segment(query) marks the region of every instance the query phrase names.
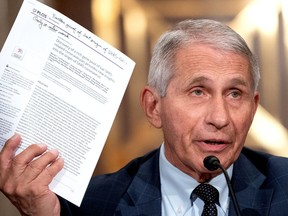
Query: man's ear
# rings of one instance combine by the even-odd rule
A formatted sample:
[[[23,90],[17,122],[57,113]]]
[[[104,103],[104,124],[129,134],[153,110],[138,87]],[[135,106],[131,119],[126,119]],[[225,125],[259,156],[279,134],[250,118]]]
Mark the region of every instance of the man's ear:
[[[154,88],[147,86],[145,86],[140,95],[140,100],[142,108],[148,120],[153,126],[157,128],[161,128],[162,126],[161,118],[160,116],[161,106],[160,101],[160,97],[156,90]]]
[[[256,91],[254,94],[254,103],[253,112],[254,112],[253,117],[254,119],[254,116],[257,110],[257,108],[259,104],[260,97],[259,92]]]

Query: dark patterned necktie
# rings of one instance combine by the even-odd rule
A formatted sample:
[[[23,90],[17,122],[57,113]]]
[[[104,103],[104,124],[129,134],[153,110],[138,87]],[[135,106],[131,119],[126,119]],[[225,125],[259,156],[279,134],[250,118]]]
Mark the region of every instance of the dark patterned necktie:
[[[197,195],[198,197],[204,201],[204,207],[201,216],[217,216],[217,212],[216,203],[218,202],[219,198],[219,194],[218,190],[211,185],[209,184],[204,183],[199,185],[194,189],[192,193]]]

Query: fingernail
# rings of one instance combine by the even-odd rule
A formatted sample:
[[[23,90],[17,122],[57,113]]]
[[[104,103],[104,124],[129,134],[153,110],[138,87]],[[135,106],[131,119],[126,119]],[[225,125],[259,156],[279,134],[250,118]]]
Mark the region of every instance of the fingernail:
[[[57,149],[53,149],[48,152],[50,152],[55,155],[59,155],[59,151]]]
[[[64,163],[64,159],[62,157],[58,157],[57,161],[61,163]]]
[[[42,149],[47,149],[47,145],[45,144],[36,144]]]
[[[16,133],[9,139],[14,140],[15,140],[19,138],[21,136],[17,133]]]

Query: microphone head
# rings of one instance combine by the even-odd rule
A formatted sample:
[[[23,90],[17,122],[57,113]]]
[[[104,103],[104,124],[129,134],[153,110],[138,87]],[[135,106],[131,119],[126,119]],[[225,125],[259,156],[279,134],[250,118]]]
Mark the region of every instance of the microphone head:
[[[218,169],[221,165],[219,160],[216,156],[210,155],[212,156],[206,156],[208,157],[204,158],[203,163],[206,168],[211,171],[214,171]]]

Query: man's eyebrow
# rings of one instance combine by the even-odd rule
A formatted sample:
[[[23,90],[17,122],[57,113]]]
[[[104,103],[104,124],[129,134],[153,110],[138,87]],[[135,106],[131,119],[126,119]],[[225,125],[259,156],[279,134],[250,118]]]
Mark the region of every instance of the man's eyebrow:
[[[199,76],[195,77],[193,79],[193,76],[190,80],[186,80],[188,81],[190,85],[192,84],[206,82],[204,81],[209,81],[210,79],[204,76]]]
[[[204,76],[200,75],[202,76],[198,76],[190,77],[187,79],[184,78],[181,87],[188,88],[189,88],[195,85],[204,85],[204,83],[209,81],[210,79],[208,77]]]
[[[249,82],[247,80],[240,77],[236,77],[238,78],[234,78],[231,80],[231,84],[237,86],[235,85],[249,86]]]

